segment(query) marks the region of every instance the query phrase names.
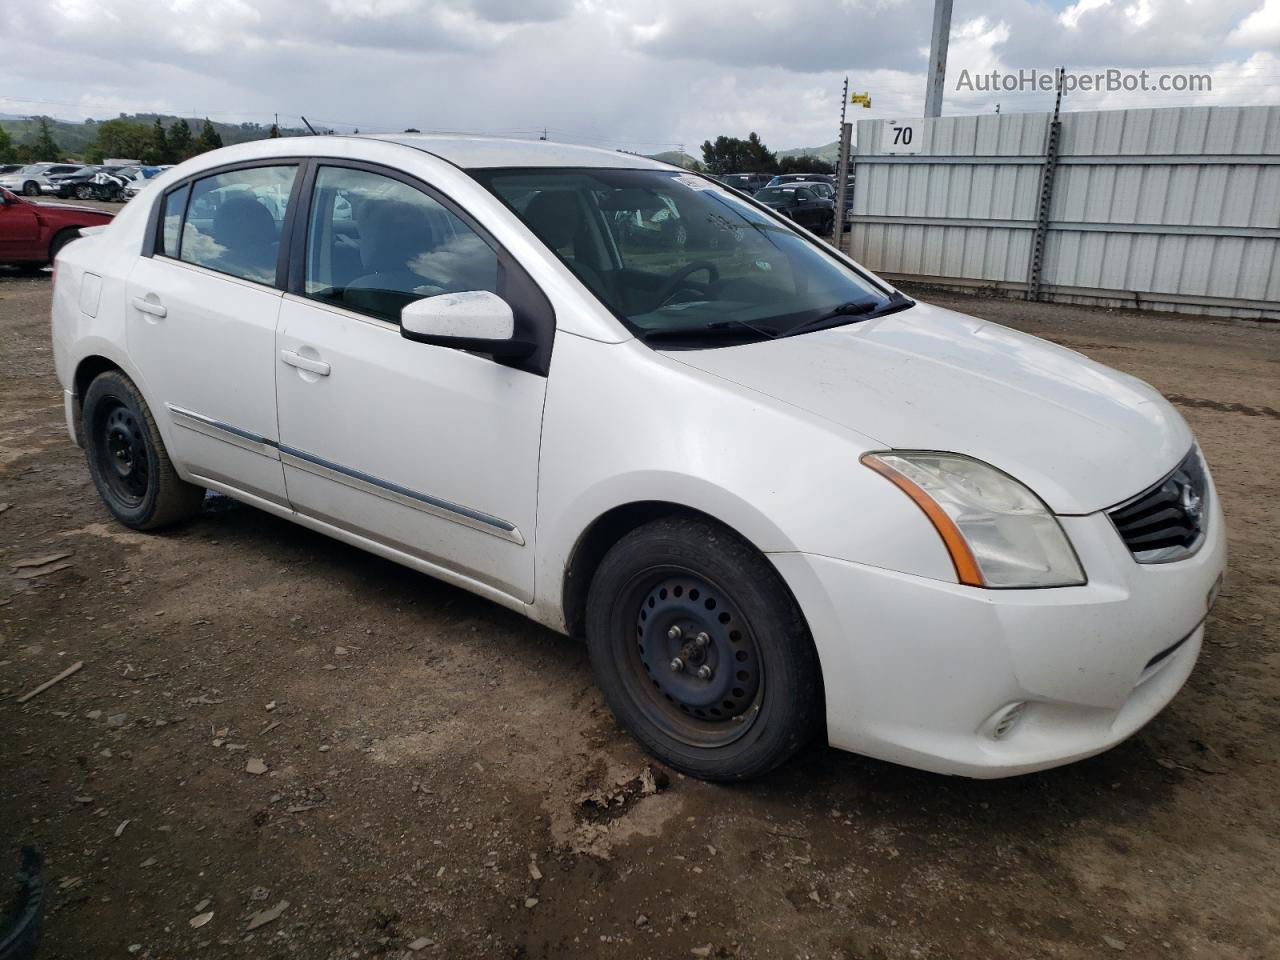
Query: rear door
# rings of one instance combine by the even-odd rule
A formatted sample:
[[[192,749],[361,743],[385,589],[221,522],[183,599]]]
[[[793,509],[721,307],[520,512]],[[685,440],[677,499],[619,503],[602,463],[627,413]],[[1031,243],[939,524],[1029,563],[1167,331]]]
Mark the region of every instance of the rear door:
[[[815,228],[821,220],[821,205],[816,199],[810,188],[798,188],[795,193],[796,205],[794,209],[794,217],[797,222],[809,229]]]
[[[276,160],[224,169],[171,189],[161,198],[154,255],[138,258],[127,283],[127,343],[154,415],[172,429],[166,431],[170,455],[200,482],[280,505],[287,503],[277,441],[275,398],[275,331],[282,295],[277,279],[284,276],[286,214],[294,188],[300,181],[298,162]]]

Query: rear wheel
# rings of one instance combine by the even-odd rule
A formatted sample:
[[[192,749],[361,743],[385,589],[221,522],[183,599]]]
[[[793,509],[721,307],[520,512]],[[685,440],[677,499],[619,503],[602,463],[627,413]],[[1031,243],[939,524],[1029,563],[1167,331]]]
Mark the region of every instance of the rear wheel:
[[[110,511],[122,524],[137,529],[154,529],[187,519],[199,512],[205,490],[181,480],[170,461],[152,415],[132,381],[118,370],[100,374],[90,385],[84,399],[81,426],[89,468],[96,488]]]
[[[810,739],[819,726],[823,701],[821,674],[812,641],[797,606],[766,559],[734,534],[710,522],[692,518],[668,518],[645,525],[623,538],[604,558],[591,584],[587,613],[587,637],[593,668],[605,699],[622,725],[651,752],[676,769],[709,780],[737,780],[762,775],[785,761]]]

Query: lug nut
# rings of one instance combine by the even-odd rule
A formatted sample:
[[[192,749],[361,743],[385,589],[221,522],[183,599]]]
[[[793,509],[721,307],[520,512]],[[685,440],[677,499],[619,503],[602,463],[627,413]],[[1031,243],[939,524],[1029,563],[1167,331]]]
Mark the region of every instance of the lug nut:
[[[685,666],[684,662],[679,656],[671,660],[670,665],[670,669],[674,672],[682,672]]]
[[[712,668],[708,665],[704,664],[697,670],[697,675],[700,679],[709,680],[712,678],[713,674]]]
[[[700,648],[704,648],[710,644],[710,636],[704,631],[697,634],[694,640],[695,645]]]
[[[683,635],[681,628],[677,625],[670,627],[668,634],[669,641],[677,641],[681,639]]]

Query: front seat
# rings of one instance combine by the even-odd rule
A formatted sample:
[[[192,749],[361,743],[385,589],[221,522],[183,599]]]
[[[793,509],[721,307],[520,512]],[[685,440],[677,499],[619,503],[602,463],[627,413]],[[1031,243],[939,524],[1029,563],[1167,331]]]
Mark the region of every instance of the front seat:
[[[540,193],[529,202],[524,215],[525,222],[544,242],[561,256],[569,267],[588,288],[603,299],[607,299],[607,288],[599,271],[584,259],[590,255],[590,244],[579,198],[575,192],[567,190],[548,190]]]
[[[397,321],[401,309],[410,302],[445,292],[438,280],[419,273],[423,256],[435,248],[436,238],[427,212],[411,204],[394,200],[370,199],[363,204],[357,216],[360,238],[360,254],[365,273],[349,282],[345,289],[344,302],[354,309],[366,311]]]
[[[221,247],[215,267],[236,275],[271,284],[275,280],[278,248],[278,236],[275,221],[268,209],[254,198],[247,196],[233,196],[223,201],[216,210],[212,225],[212,239]]]

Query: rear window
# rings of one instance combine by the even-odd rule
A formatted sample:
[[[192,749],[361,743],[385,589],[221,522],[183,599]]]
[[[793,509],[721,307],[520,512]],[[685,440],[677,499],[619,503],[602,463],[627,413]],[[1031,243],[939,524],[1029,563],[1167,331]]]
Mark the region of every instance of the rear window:
[[[177,258],[182,219],[190,191],[189,183],[166,195],[163,208],[159,252],[173,258]]]
[[[268,284],[275,282],[281,231],[297,170],[295,164],[235,170],[197,180],[192,185],[180,236],[178,259],[247,280]]]

